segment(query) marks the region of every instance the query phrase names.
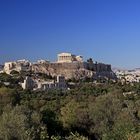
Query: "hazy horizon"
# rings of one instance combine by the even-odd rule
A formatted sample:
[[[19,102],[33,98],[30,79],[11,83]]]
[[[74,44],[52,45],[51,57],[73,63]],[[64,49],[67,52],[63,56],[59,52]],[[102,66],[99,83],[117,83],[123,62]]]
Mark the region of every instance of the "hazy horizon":
[[[131,69],[140,67],[140,57],[139,53],[140,49],[140,38],[139,40],[140,32],[140,7],[140,1],[136,0],[105,0],[58,0],[29,0],[5,0],[0,2],[0,63],[4,63],[6,61],[10,61],[24,58],[29,60],[34,61],[38,59],[48,59],[51,61],[55,61],[57,58],[57,53],[64,52],[69,52],[78,55],[82,55],[85,60],[91,57],[96,61],[105,63],[110,64],[114,67],[124,68]]]

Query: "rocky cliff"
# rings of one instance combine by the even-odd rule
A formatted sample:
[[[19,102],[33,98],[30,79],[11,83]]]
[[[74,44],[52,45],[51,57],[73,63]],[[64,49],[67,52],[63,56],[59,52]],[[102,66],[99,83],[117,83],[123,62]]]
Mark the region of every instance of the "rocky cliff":
[[[99,75],[101,76],[105,76],[109,78],[114,78],[113,71],[112,73],[111,67],[110,65],[100,64],[90,64],[86,62],[75,62],[73,63],[50,63],[34,64],[32,66],[32,71],[36,73],[47,73],[45,74],[53,76],[60,75],[64,75],[66,79],[70,79],[73,78],[77,79],[86,78],[91,78],[95,76],[98,77]]]

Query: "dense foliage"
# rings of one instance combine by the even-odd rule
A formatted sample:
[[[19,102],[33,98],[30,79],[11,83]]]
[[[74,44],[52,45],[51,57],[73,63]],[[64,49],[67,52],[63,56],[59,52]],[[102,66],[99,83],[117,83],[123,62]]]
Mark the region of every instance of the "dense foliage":
[[[73,89],[66,91],[56,90],[52,90],[44,92],[23,91],[20,87],[15,85],[11,86],[0,85],[0,139],[3,140],[89,140],[140,140],[140,85],[139,83],[131,85],[122,85],[119,83],[109,83],[109,82],[100,84],[94,83],[87,83],[83,82],[77,84]],[[7,75],[3,75],[0,77],[3,81],[8,79]],[[16,76],[11,79],[19,80]]]

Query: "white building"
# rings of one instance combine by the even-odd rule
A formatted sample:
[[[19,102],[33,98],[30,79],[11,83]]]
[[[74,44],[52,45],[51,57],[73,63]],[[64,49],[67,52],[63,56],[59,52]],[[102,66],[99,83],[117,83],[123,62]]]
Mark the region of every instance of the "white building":
[[[51,63],[47,60],[45,60],[41,59],[36,62],[39,64],[46,64]]]
[[[35,80],[31,79],[33,78],[27,77],[26,78],[22,84],[21,85],[23,89],[38,90],[45,91],[49,89],[66,89],[67,86],[66,85],[65,78],[62,76],[57,76],[56,82],[55,80],[44,81],[42,80],[37,79]]]
[[[21,85],[23,89],[26,89],[33,90],[34,86],[34,82],[31,77],[26,77],[24,81]]]
[[[8,73],[6,74],[10,74],[10,72],[13,71],[11,70],[15,68],[15,63],[13,62],[6,62],[4,65],[4,72]]]
[[[36,84],[35,90],[45,90],[43,91],[50,89],[66,89],[67,85],[66,87],[65,77],[63,76],[57,76],[56,82],[55,80],[47,81],[40,81],[36,80],[35,86]]]
[[[68,63],[75,61],[83,62],[81,61],[83,61],[83,57],[81,56],[77,56],[73,54],[69,53],[61,53],[59,54],[58,55],[58,62],[61,63],[68,62],[66,63],[70,62]]]
[[[79,55],[77,57],[76,55],[76,60],[80,62],[83,62],[83,56]]]
[[[115,71],[115,73],[118,79],[122,81],[127,83],[131,83],[140,82],[140,71],[138,70],[119,70]]]
[[[7,72],[5,73],[10,74],[12,70],[13,71],[14,70],[19,72],[24,71],[29,71],[30,69],[31,64],[28,60],[22,59],[24,60],[20,60],[12,62],[6,62],[4,65],[4,72]]]

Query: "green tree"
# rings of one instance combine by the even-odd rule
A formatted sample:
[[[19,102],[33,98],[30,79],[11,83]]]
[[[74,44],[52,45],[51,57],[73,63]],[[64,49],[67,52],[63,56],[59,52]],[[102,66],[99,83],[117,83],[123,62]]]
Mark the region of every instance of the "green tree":
[[[75,126],[77,120],[77,116],[76,112],[78,108],[79,107],[80,107],[79,103],[74,100],[71,101],[65,105],[65,106],[61,108],[61,115],[60,120],[62,121],[64,128],[69,128],[70,129]]]
[[[89,104],[89,113],[90,117],[92,120],[94,125],[91,126],[90,133],[92,134],[96,134],[96,136],[98,139],[102,138],[102,136],[111,131],[112,128],[119,112],[121,111],[121,105],[122,107],[120,100],[113,95],[112,94],[109,94],[105,95],[97,97],[94,103]]]
[[[4,111],[4,112],[0,118],[0,138],[3,139],[7,140],[12,139],[19,139],[24,140],[29,138],[26,132],[27,128],[26,129],[27,121],[26,123],[27,118],[22,112],[21,108],[17,107],[16,106],[13,110],[10,106],[7,107],[8,109]]]
[[[128,140],[133,137],[134,138],[135,133],[136,135],[136,129],[137,131],[133,117],[126,111],[121,112],[118,116],[118,118],[117,118],[113,127],[112,131],[108,132],[106,136],[105,134],[103,137],[103,140],[111,140],[109,139],[115,140],[119,140],[117,139],[124,140]]]

